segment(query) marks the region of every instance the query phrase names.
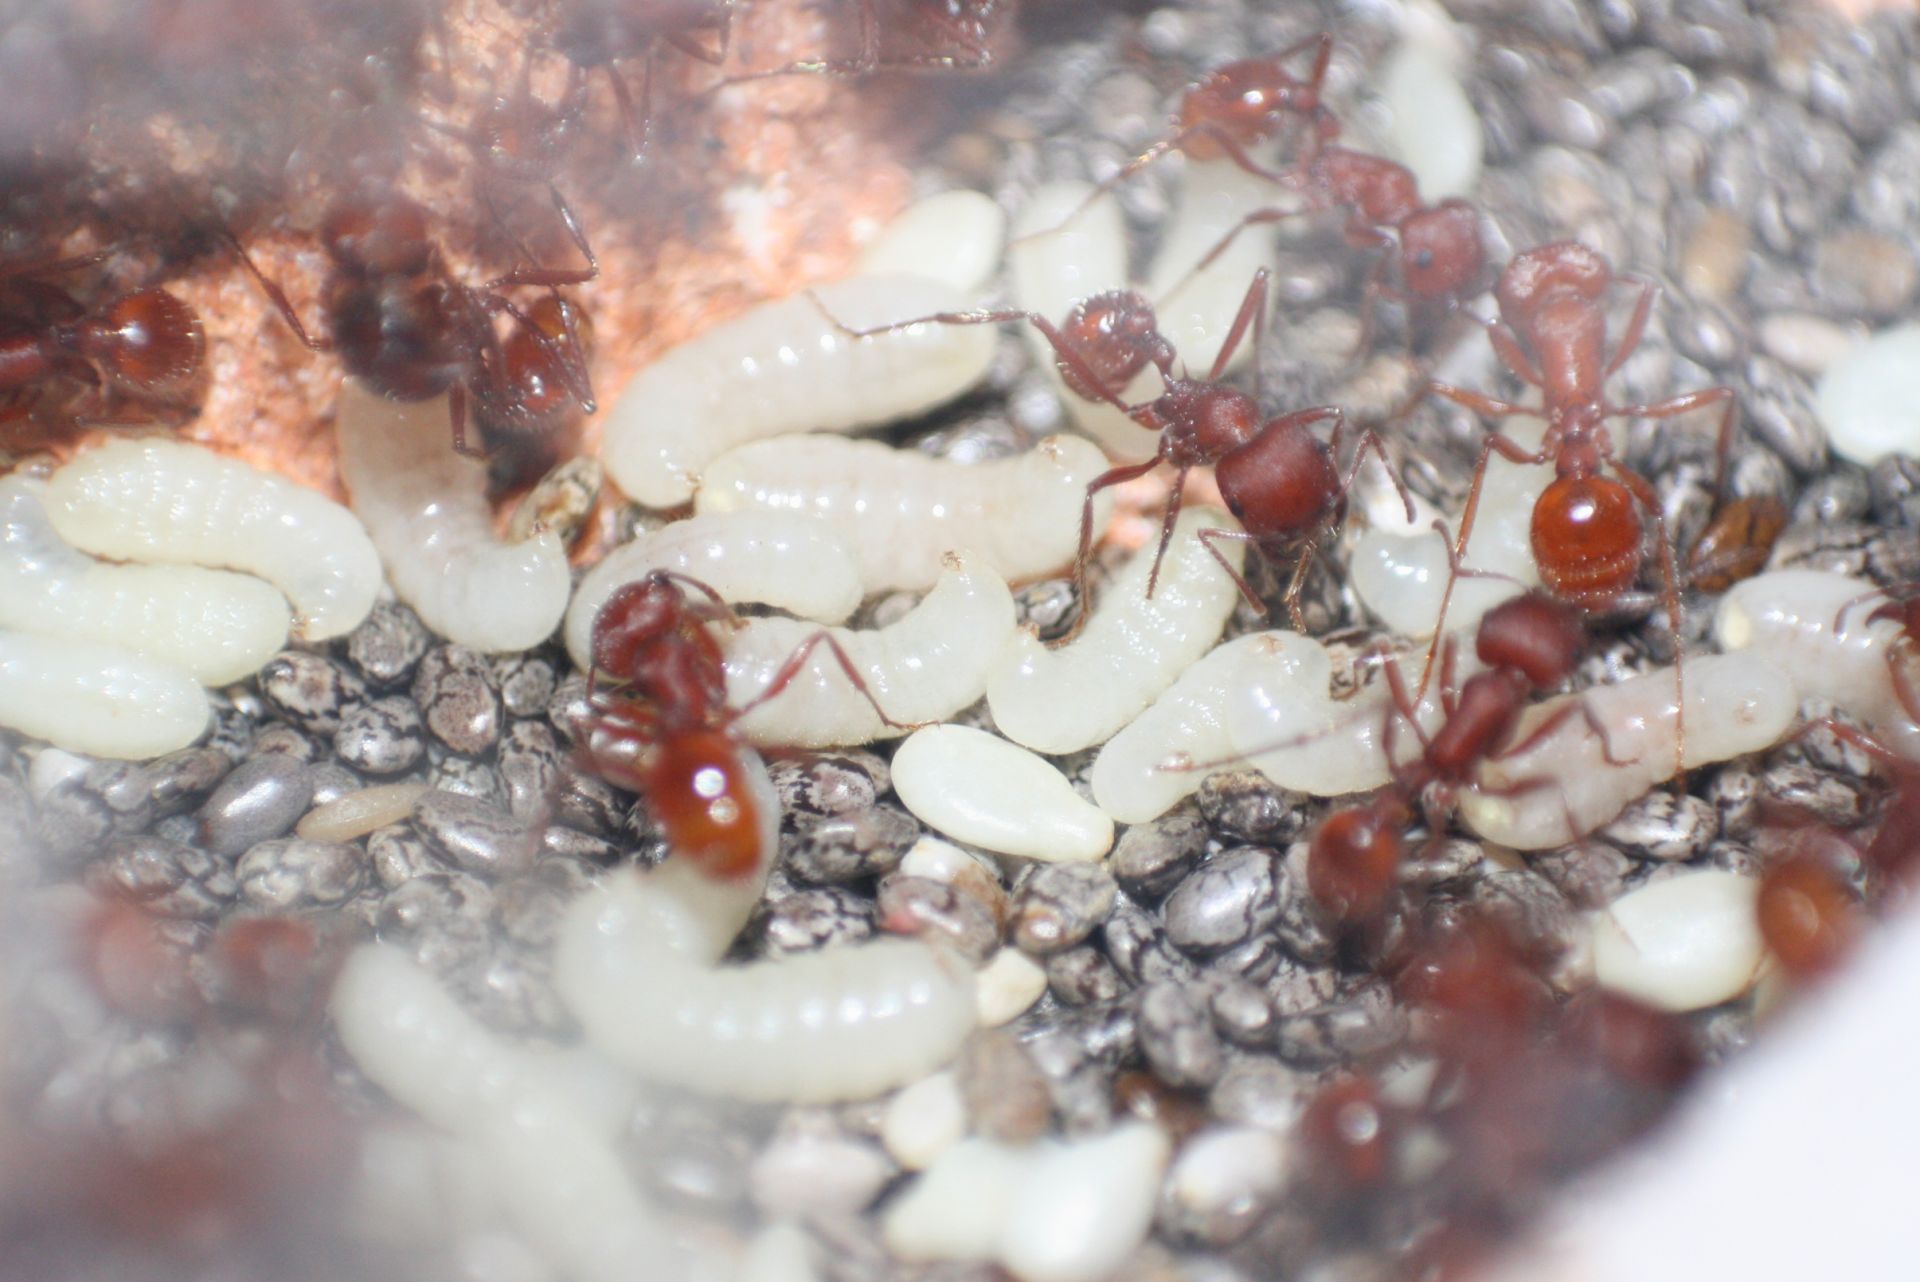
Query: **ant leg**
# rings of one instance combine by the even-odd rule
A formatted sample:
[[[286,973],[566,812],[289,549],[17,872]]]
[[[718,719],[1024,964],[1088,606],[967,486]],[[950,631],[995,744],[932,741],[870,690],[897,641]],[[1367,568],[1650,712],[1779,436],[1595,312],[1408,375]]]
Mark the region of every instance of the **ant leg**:
[[[1426,384],[1420,396],[1437,395],[1492,420],[1508,416],[1546,417],[1546,411],[1540,407],[1523,405],[1433,380]],[[1547,461],[1547,456],[1537,461]]]
[[[310,333],[304,326],[280,285],[265,275],[231,230],[222,224],[218,233],[233,251],[302,344],[309,350],[315,352],[330,352],[334,346],[329,338]]]
[[[1657,294],[1658,287],[1652,280],[1642,280],[1640,292],[1634,310],[1615,350],[1602,372],[1603,379],[1618,371],[1640,345],[1650,317],[1651,308]]]
[[[1251,323],[1253,328],[1256,357],[1263,343],[1266,306],[1270,273],[1265,266],[1256,271],[1207,377],[1207,382],[1219,382]],[[1255,399],[1257,404],[1261,398],[1261,390],[1256,384]],[[1256,381],[1258,375],[1256,358]]]
[[[470,417],[467,411],[467,391],[464,383],[455,383],[448,392],[448,404],[453,448],[457,454],[481,462],[489,460],[494,452],[469,439],[467,433]]]
[[[895,730],[915,730],[932,722],[901,722],[892,718],[881,705],[862,675],[836,637],[822,629],[802,641],[784,661],[764,689],[733,711],[733,719],[738,719],[782,694],[804,670],[814,650],[823,645],[830,651],[839,667],[860,695],[869,703],[884,725]]]
[[[1340,487],[1342,497],[1346,496],[1356,482],[1365,451],[1370,448],[1374,451],[1402,500],[1405,513],[1409,524],[1414,520],[1415,512],[1410,493],[1386,451],[1382,440],[1376,431],[1370,427],[1359,430],[1353,463]],[[1330,435],[1329,447],[1337,460],[1347,424],[1343,412],[1335,406],[1299,413],[1334,417],[1335,423]]]
[[[1157,580],[1184,498],[1184,483],[1188,469],[1182,467],[1176,474],[1175,480],[1164,511],[1162,526],[1154,560],[1150,572],[1145,598],[1151,600],[1157,585]]]
[[[568,235],[588,265],[587,274],[578,284],[598,278],[600,271],[597,257],[591,247],[582,225],[557,184],[549,181],[547,185],[551,201]]]
[[[1216,545],[1219,540],[1230,540],[1258,544],[1258,538],[1243,531],[1233,531],[1217,528],[1207,528],[1197,532],[1197,538],[1226,574],[1234,581],[1245,600],[1263,619],[1269,613],[1263,601],[1257,596],[1244,576],[1230,564]],[[1295,622],[1296,630],[1304,632],[1296,613]]]
[[[1253,226],[1277,222],[1300,215],[1303,211],[1275,207],[1253,211],[1245,215],[1214,244],[1194,265],[1155,300],[1156,305],[1162,305],[1176,297],[1202,272],[1219,259],[1244,231]]]
[[[1676,557],[1657,492],[1646,479],[1614,460],[1612,464],[1615,472],[1652,519],[1659,548],[1662,583],[1662,603],[1668,614],[1668,630],[1674,639],[1675,701],[1675,728],[1674,777],[1680,790],[1685,788],[1684,745],[1685,696],[1684,685],[1684,647]]]
[[[1109,470],[1094,479],[1086,489],[1081,517],[1079,545],[1074,565],[1073,582],[1080,605],[1079,617],[1069,631],[1055,645],[1063,645],[1072,640],[1084,626],[1088,613],[1088,574],[1093,538],[1093,514],[1094,498],[1100,490],[1144,476],[1159,465],[1160,460],[1156,457],[1137,464],[1123,465]]]
[[[1676,416],[1715,403],[1723,404],[1716,434],[1716,503],[1725,503],[1727,496],[1727,476],[1729,471],[1738,404],[1737,394],[1731,387],[1722,385],[1672,397],[1655,403],[1615,407],[1607,412],[1607,417],[1631,417],[1664,418]]]
[[[1390,773],[1397,771],[1392,748],[1393,724],[1396,717],[1404,719],[1421,745],[1423,755],[1431,751],[1431,741],[1418,716],[1419,704],[1408,692],[1395,655],[1388,651],[1381,654],[1381,665],[1388,683],[1391,703],[1383,731],[1382,742]]]
[[[1608,765],[1619,767],[1637,764],[1640,758],[1620,758],[1615,755],[1608,731],[1593,709],[1584,698],[1578,698],[1556,709],[1518,741],[1487,756],[1488,761],[1503,760],[1518,756],[1537,746],[1575,717],[1580,717],[1601,745],[1604,759]]]

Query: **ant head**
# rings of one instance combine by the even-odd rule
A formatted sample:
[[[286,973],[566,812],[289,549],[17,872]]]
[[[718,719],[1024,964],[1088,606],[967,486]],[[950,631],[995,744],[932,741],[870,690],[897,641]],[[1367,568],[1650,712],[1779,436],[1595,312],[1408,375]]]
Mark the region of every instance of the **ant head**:
[[[204,335],[197,315],[191,307],[165,290],[150,289],[123,296],[79,330],[81,352],[96,363],[107,380],[125,389],[153,396],[184,392],[200,374],[204,355]]]
[[[1575,611],[1535,591],[1505,601],[1483,615],[1476,637],[1476,655],[1490,667],[1518,669],[1537,690],[1557,686],[1572,674],[1586,645],[1586,633]]]
[[[1319,74],[1304,82],[1294,78],[1271,56],[1231,62],[1215,70],[1186,93],[1180,107],[1177,123],[1182,130],[1195,130],[1182,146],[1196,160],[1217,159],[1227,153],[1218,138],[1209,134],[1209,128],[1246,147],[1272,135],[1287,114],[1305,116],[1316,113],[1321,103]]]
[[[1541,493],[1531,517],[1531,544],[1543,582],[1558,598],[1583,611],[1605,607],[1634,585],[1644,556],[1642,521],[1631,492],[1621,482],[1599,475],[1562,475]]]
[[[1400,223],[1400,263],[1404,288],[1417,297],[1431,299],[1458,299],[1473,287],[1485,267],[1477,216],[1472,207],[1463,201],[1451,200],[1416,212]]]
[[[322,226],[322,241],[331,257],[342,269],[363,276],[416,276],[428,271],[433,259],[433,244],[429,237],[427,212],[418,204],[404,197],[389,195],[383,198],[340,202],[330,210]]]
[[[1156,315],[1149,300],[1132,291],[1108,291],[1083,299],[1070,310],[1060,328],[1063,336],[1106,388],[1118,394],[1149,362],[1164,370],[1170,367],[1174,356],[1171,346],[1158,330]],[[1062,378],[1075,393],[1088,401],[1100,399],[1100,390],[1089,386],[1081,372],[1064,360],[1057,362]]]
[[[1308,889],[1319,908],[1334,921],[1344,924],[1365,921],[1379,914],[1393,888],[1406,850],[1404,831],[1413,818],[1403,799],[1390,790],[1372,802],[1335,811],[1322,822],[1311,840],[1307,866]]]
[[[667,574],[656,571],[637,581],[625,584],[610,595],[597,613],[592,628],[591,648],[594,668],[620,681],[632,678],[643,648],[679,627],[687,615],[688,603],[683,589]]]
[[[1514,329],[1527,329],[1526,321],[1544,300],[1553,295],[1570,294],[1582,300],[1599,300],[1613,281],[1611,267],[1603,254],[1578,241],[1562,240],[1517,253],[1502,272],[1495,289],[1502,318]]]
[[[994,24],[1003,8],[1009,7],[1004,0],[916,0],[912,7],[914,16],[929,29],[960,46],[971,56],[987,53]]]

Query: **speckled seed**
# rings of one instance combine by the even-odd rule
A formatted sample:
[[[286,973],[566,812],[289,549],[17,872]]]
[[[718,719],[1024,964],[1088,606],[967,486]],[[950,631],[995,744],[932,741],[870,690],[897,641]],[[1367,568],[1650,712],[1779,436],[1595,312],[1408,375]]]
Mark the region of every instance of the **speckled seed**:
[[[1156,900],[1179,883],[1204,854],[1209,835],[1207,823],[1197,814],[1183,808],[1151,822],[1126,828],[1116,844],[1111,862],[1114,875],[1129,894],[1144,900]]]
[[[405,680],[411,675],[431,641],[430,635],[411,608],[397,602],[383,601],[376,603],[371,613],[346,639],[347,659],[369,684],[377,688],[389,688]]]
[[[1170,941],[1166,933],[1148,914],[1122,899],[1101,929],[1101,939],[1115,967],[1127,982],[1136,986],[1165,979],[1189,979],[1195,972],[1195,966]]]
[[[97,892],[124,897],[140,903],[146,910],[166,916],[207,920],[218,916],[240,891],[229,865],[206,851],[148,834],[124,836],[111,842],[100,859],[87,869],[87,884]]]
[[[413,767],[425,753],[425,743],[419,711],[410,699],[400,696],[388,696],[358,706],[345,713],[333,737],[334,752],[348,765],[366,774],[383,777],[404,773]]]
[[[784,810],[822,815],[855,812],[869,808],[892,786],[886,761],[872,753],[855,750],[836,752],[804,753],[768,762],[768,772]]]
[[[760,912],[758,931],[765,952],[769,957],[793,955],[866,940],[874,935],[875,903],[868,896],[840,887],[820,887],[794,891],[769,901]]]
[[[108,836],[145,829],[152,819],[151,783],[143,768],[128,762],[98,762],[87,765],[79,775],[62,779],[40,798],[35,829],[37,841],[45,852],[66,859],[90,857]]]
[[[797,817],[795,831],[782,837],[784,870],[797,881],[813,884],[839,883],[886,875],[898,867],[906,852],[922,834],[919,823],[899,808],[888,804],[837,814]]]
[[[148,796],[156,819],[196,809],[233,768],[234,760],[226,753],[214,747],[192,747],[158,758],[144,767],[149,789]]]
[[[430,764],[425,776],[433,789],[504,806],[505,794],[497,769],[490,763],[449,753],[435,745],[430,745],[428,756]]]
[[[1215,1027],[1224,1037],[1238,1045],[1254,1048],[1264,1048],[1271,1045],[1276,1029],[1276,1017],[1271,1003],[1261,985],[1240,975],[1220,972],[1217,968],[1207,976],[1210,987],[1206,997],[1206,1007]]]
[[[275,755],[303,763],[312,763],[321,755],[314,739],[291,725],[277,722],[262,728],[252,737],[251,756]]]
[[[296,838],[278,838],[257,844],[238,860],[235,871],[241,894],[252,906],[275,911],[331,907],[345,902],[358,893],[368,877],[365,853],[345,843],[312,841]]]
[[[1257,847],[1240,847],[1218,855],[1191,874],[1167,897],[1164,912],[1168,940],[1184,951],[1203,955],[1229,949],[1271,926],[1279,916],[1277,857],[1273,851]]]
[[[493,657],[490,661],[493,670],[494,684],[499,691],[503,708],[510,717],[529,718],[542,716],[558,686],[559,674],[554,661],[539,654],[506,654]]]
[[[1688,293],[1700,298],[1718,301],[1735,296],[1746,275],[1751,244],[1751,233],[1744,219],[1727,209],[1708,208],[1682,248],[1679,264],[1681,280]]]
[[[1595,979],[1600,985],[1672,1011],[1698,1010],[1737,997],[1751,983],[1764,954],[1756,919],[1758,880],[1727,871],[1688,871],[1628,893],[1597,917],[1594,926],[1593,960]]]
[[[421,661],[411,687],[414,701],[419,705],[430,733],[451,751],[474,757],[492,748],[501,734],[502,713],[499,696],[493,685],[493,672],[485,656],[459,645],[444,645],[429,652]]]
[[[280,755],[254,757],[236,767],[210,795],[199,811],[201,845],[215,854],[236,857],[262,841],[286,834],[310,806],[312,779],[306,764]]]
[[[398,823],[376,830],[368,835],[366,842],[370,865],[376,880],[383,888],[391,890],[415,878],[445,870],[425,842],[409,824]]]
[[[949,945],[975,966],[981,965],[994,953],[999,941],[998,925],[988,907],[953,884],[896,873],[885,878],[880,884],[877,897],[877,916],[884,928],[895,933],[924,935]]]
[[[531,822],[555,804],[565,768],[558,740],[550,726],[541,721],[519,720],[511,723],[502,737],[496,760],[496,771],[504,791],[508,809],[518,819]]]
[[[1151,1069],[1161,1080],[1174,1087],[1204,1089],[1217,1079],[1224,1063],[1224,1049],[1204,1005],[1191,988],[1173,983],[1154,983],[1136,995],[1136,1025],[1140,1048]]]
[[[1069,1005],[1080,1006],[1114,1001],[1126,991],[1126,983],[1100,948],[1088,945],[1053,954],[1046,958],[1046,973],[1049,986],[1057,1000]]]
[[[1216,773],[1205,779],[1193,797],[1202,816],[1220,836],[1230,840],[1279,846],[1301,833],[1307,820],[1309,799],[1304,795],[1279,788],[1255,769]]]
[[[1920,264],[1905,241],[1911,241],[1911,229],[1900,240],[1861,228],[1844,228],[1821,239],[1814,249],[1811,275],[1821,296],[1838,312],[1875,319],[1889,318],[1906,310],[1920,284]]]
[[[258,678],[260,691],[270,705],[303,730],[315,735],[331,735],[337,730],[346,711],[367,699],[367,686],[355,672],[321,654],[288,650],[276,656],[262,668]]]
[[[1333,992],[1320,1004],[1281,1009],[1276,1026],[1276,1048],[1286,1061],[1311,1067],[1323,1067],[1381,1053],[1399,1043],[1407,1033],[1406,1011],[1395,1004],[1387,982],[1374,976],[1342,977],[1335,981]]]
[[[487,877],[512,876],[527,870],[539,848],[539,836],[501,808],[480,799],[436,789],[423,795],[414,807],[412,822],[423,838],[440,856],[459,869]]]
[[[1045,956],[1071,948],[1087,939],[1105,920],[1115,904],[1117,888],[1113,875],[1100,864],[1039,865],[1018,885],[1013,896],[1008,936],[1012,945],[1033,956]]]
[[[573,674],[563,679],[556,688],[547,706],[546,715],[558,734],[569,744],[577,743],[581,736],[581,728],[592,714],[592,707],[587,697],[587,678],[580,674]]]
[[[1769,766],[1760,777],[1763,794],[1777,803],[1788,813],[1805,815],[1821,823],[1844,829],[1855,827],[1865,819],[1866,798],[1861,789],[1852,782],[1800,762],[1786,761]]]
[[[1657,789],[1631,804],[1619,817],[1598,832],[1599,836],[1635,858],[1666,861],[1684,861],[1697,855],[1718,834],[1719,818],[1711,802],[1688,794],[1676,797],[1669,790]]]

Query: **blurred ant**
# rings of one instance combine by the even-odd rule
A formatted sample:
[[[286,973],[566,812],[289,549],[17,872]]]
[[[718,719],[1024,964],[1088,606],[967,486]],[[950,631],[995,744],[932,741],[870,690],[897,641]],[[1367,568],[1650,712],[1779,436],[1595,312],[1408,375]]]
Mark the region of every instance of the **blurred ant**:
[[[90,308],[42,277],[97,262],[101,254],[43,263],[0,268],[0,399],[0,423],[27,416],[61,384],[82,389],[78,398],[61,405],[61,413],[87,426],[126,426],[184,419],[180,402],[197,388],[204,362],[204,333],[193,308],[162,288],[142,288]]]
[[[1263,267],[1255,275],[1207,377],[1198,379],[1174,372],[1176,353],[1157,328],[1151,304],[1138,294],[1121,290],[1093,296],[1075,307],[1060,327],[1036,314],[1014,310],[941,313],[862,330],[833,322],[852,337],[865,337],[926,323],[995,323],[1021,319],[1033,325],[1054,348],[1063,379],[1076,394],[1111,405],[1160,438],[1154,458],[1113,468],[1092,480],[1086,489],[1074,576],[1084,601],[1093,541],[1093,503],[1098,491],[1145,475],[1164,462],[1176,469],[1146,592],[1151,598],[1181,508],[1184,481],[1193,468],[1211,466],[1223,500],[1242,530],[1204,529],[1197,536],[1255,610],[1265,616],[1267,605],[1215,546],[1222,540],[1248,541],[1271,560],[1290,553],[1297,559],[1283,598],[1296,629],[1306,631],[1299,602],[1312,553],[1341,520],[1365,450],[1372,449],[1389,471],[1412,520],[1413,505],[1376,432],[1358,431],[1354,462],[1343,478],[1337,464],[1347,426],[1343,409],[1318,406],[1265,419],[1256,393],[1251,396],[1220,381],[1238,346],[1251,329],[1256,347],[1262,342],[1270,273]],[[1162,374],[1163,390],[1155,399],[1130,406],[1115,390],[1150,363]],[[1326,421],[1333,425],[1325,443],[1309,429]]]
[[[562,387],[585,414],[597,408],[587,374],[581,312],[558,298],[525,312],[498,291],[517,285],[559,286],[588,279],[588,272],[535,267],[518,269],[476,288],[455,279],[428,233],[426,211],[405,196],[387,195],[338,202],[324,219],[321,238],[333,266],[323,297],[329,336],[310,335],[279,286],[264,275],[234,240],[236,251],[302,343],[312,351],[337,351],[345,368],[382,396],[399,401],[420,401],[448,394],[454,447],[463,454],[483,454],[466,439],[468,398],[481,425],[509,433],[546,431],[552,425],[555,390]],[[504,312],[519,327],[504,346],[494,329],[494,316]]]
[[[992,38],[996,27],[1016,6],[1016,0],[849,0],[856,11],[859,35],[859,52],[851,58],[835,58],[798,62],[776,72],[806,72],[860,76],[887,69],[981,70],[993,64]]]
[[[570,85],[563,101],[572,100],[577,79],[596,70],[604,70],[615,99],[630,154],[637,161],[644,156],[650,135],[655,55],[663,45],[714,68],[723,64],[729,47],[735,5],[732,0],[546,0],[546,43],[570,63]],[[632,89],[616,64],[637,59],[643,60],[641,87],[637,109]]]
[[[1417,705],[1391,652],[1379,655],[1391,694],[1381,744],[1394,776],[1391,783],[1368,800],[1330,813],[1311,837],[1308,861],[1308,889],[1321,909],[1334,921],[1352,925],[1378,916],[1393,889],[1406,854],[1405,830],[1419,804],[1429,833],[1439,835],[1461,789],[1478,786],[1471,777],[1483,763],[1522,754],[1579,716],[1601,743],[1607,762],[1616,765],[1606,728],[1585,700],[1575,700],[1555,710],[1516,741],[1520,718],[1534,694],[1558,687],[1572,675],[1588,643],[1585,630],[1575,611],[1539,593],[1525,593],[1497,605],[1482,617],[1475,638],[1475,656],[1488,667],[1455,686],[1456,643],[1451,635],[1440,643],[1440,697],[1444,720],[1430,735],[1419,725]],[[1395,725],[1404,719],[1422,745],[1420,755],[1405,764],[1395,763]],[[1529,779],[1493,791],[1509,795],[1547,785],[1547,780]]]
[[[594,619],[584,756],[590,769],[612,784],[640,794],[666,834],[671,850],[717,880],[746,878],[764,863],[758,807],[749,773],[748,748],[735,727],[740,718],[780,695],[801,672],[815,648],[825,645],[851,683],[889,728],[911,729],[887,715],[838,641],[824,629],[803,640],[779,667],[765,689],[740,706],[728,706],[724,656],[708,624],[739,625],[738,617],[709,585],[672,571],[656,570],[612,593]],[[612,692],[599,687],[603,677],[615,683]]]

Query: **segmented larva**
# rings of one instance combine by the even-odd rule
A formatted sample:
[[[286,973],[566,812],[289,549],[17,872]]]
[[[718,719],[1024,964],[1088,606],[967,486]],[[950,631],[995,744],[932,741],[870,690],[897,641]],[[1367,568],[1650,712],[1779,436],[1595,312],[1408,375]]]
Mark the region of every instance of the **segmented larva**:
[[[434,631],[452,641],[487,653],[529,649],[550,636],[565,610],[572,583],[565,553],[556,534],[543,532],[515,545],[499,542],[486,501],[485,465],[453,451],[447,400],[404,403],[385,400],[350,379],[342,386],[337,413],[340,470],[355,512],[365,521],[396,594]]]
[[[1069,780],[1046,760],[999,737],[971,727],[942,725],[923,728],[903,742],[892,761],[892,783],[905,807],[937,831],[985,850],[1043,861],[1098,860],[1113,845],[1113,820],[1078,795]]]
[[[767,745],[821,747],[863,743],[904,733],[912,724],[944,720],[977,700],[986,688],[988,669],[1015,631],[1015,610],[1004,581],[966,552],[950,555],[947,571],[924,599],[899,621],[875,631],[827,629],[850,657],[874,698],[899,727],[887,727],[870,702],[855,689],[828,648],[817,645],[804,668],[781,694],[743,716],[736,725],[751,742]],[[767,688],[775,674],[800,645],[822,629],[791,619],[757,618],[725,639],[729,703],[739,708]]]
[[[722,456],[708,468],[695,504],[699,514],[789,512],[820,520],[855,550],[865,591],[926,590],[940,577],[946,552],[965,547],[1009,582],[1021,582],[1067,567],[1074,558],[1086,486],[1107,468],[1101,449],[1081,437],[1051,436],[1017,457],[977,464],[956,463],[875,442],[816,436],[791,436],[751,443]],[[1094,529],[1104,529],[1113,507],[1109,489],[1095,496]]]
[[[724,452],[757,438],[805,432],[858,430],[919,414],[958,396],[986,375],[997,339],[993,326],[926,323],[860,338],[848,333],[972,306],[967,294],[942,281],[906,275],[858,276],[756,308],[668,352],[637,375],[607,416],[601,456],[615,482],[633,499],[649,507],[676,507],[693,497],[707,464]]]
[[[1216,641],[1238,598],[1238,587],[1198,534],[1208,528],[1236,531],[1239,527],[1223,510],[1194,506],[1180,514],[1151,599],[1146,585],[1155,557],[1154,546],[1144,547],[1107,587],[1078,639],[1061,649],[1049,650],[1032,634],[1019,634],[994,663],[985,688],[995,724],[1008,739],[1049,755],[1076,751],[1107,739],[1143,709]],[[1237,573],[1244,559],[1244,542],[1224,539],[1213,545]]]
[[[205,730],[212,710],[204,687],[181,669],[105,643],[0,630],[0,724],[73,752],[118,759],[143,760],[188,746]]]
[[[1194,267],[1252,212],[1274,207],[1284,194],[1269,180],[1247,172],[1230,158],[1187,163],[1176,208],[1167,226],[1144,291],[1153,302],[1160,329],[1190,371],[1209,370],[1223,345],[1252,279],[1259,269],[1273,267],[1276,258],[1268,231],[1256,225],[1240,232],[1212,263],[1196,271]],[[1244,366],[1253,356],[1255,344],[1243,342],[1228,363],[1226,373]]]
[[[323,640],[348,633],[368,615],[381,583],[379,559],[366,532],[350,512],[318,494],[244,463],[180,441],[147,438],[107,442],[83,453],[53,473],[46,495],[47,514],[59,536],[82,551],[116,560],[220,567],[257,575],[281,590],[293,608],[295,633],[306,640]]]
[[[582,577],[567,612],[563,638],[577,668],[588,667],[593,620],[608,598],[622,586],[658,569],[682,574],[712,588],[725,602],[763,604],[821,623],[841,623],[859,605],[863,594],[858,564],[845,542],[826,524],[786,512],[745,511],[694,516],[645,533],[612,551]]]
[[[179,668],[206,685],[221,685],[248,677],[285,646],[291,617],[285,599],[265,582],[249,576],[195,566],[114,564],[98,561],[69,546],[57,535],[44,508],[45,484],[21,475],[0,480],[0,626],[48,636],[94,641],[117,646]]]

